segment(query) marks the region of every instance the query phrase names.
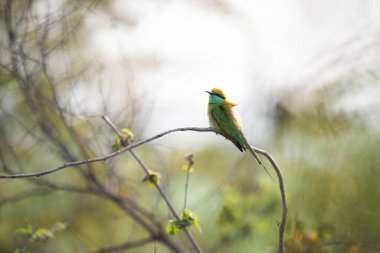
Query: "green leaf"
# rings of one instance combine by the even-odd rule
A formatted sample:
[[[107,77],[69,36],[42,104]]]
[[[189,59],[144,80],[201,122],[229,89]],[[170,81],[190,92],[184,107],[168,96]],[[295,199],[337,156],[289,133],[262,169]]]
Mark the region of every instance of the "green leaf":
[[[187,209],[184,209],[181,215],[179,220],[170,220],[169,224],[167,228],[167,233],[170,235],[174,235],[178,233],[180,229],[184,229],[182,228],[187,227],[194,225],[201,233],[201,229],[199,224],[198,217],[195,213],[190,210],[186,208]]]
[[[131,141],[133,140],[134,136],[134,135],[131,131],[131,130],[127,128],[123,128],[121,131],[121,136],[122,134],[123,139],[127,139]]]
[[[67,228],[67,224],[64,223],[60,221],[57,221],[54,225],[53,227],[56,232],[62,231],[66,229]]]
[[[111,147],[113,152],[114,151],[115,152],[123,148],[124,148],[123,142],[125,145],[125,146],[129,145],[133,140],[134,135],[133,134],[128,128],[123,128],[121,131],[121,138],[117,135],[114,136],[114,143]]]
[[[182,169],[186,171],[189,170],[189,173],[193,172],[194,170],[193,166],[190,166],[190,169],[189,166],[186,164],[182,166]]]
[[[145,182],[149,182],[150,187],[155,187],[155,184],[160,184],[160,182],[161,174],[157,172],[151,171],[149,171],[149,175],[145,176],[142,181]]]
[[[111,147],[112,151],[115,152],[121,149],[123,147],[117,144],[113,144]]]
[[[32,243],[34,241],[45,241],[54,237],[54,236],[53,232],[48,229],[41,228],[39,229],[38,229],[32,234],[31,239]]]
[[[31,236],[33,232],[33,228],[31,224],[28,224],[24,227],[22,227],[16,230],[15,233],[18,234],[25,235],[29,237]]]
[[[180,228],[175,224],[174,224],[171,222],[167,227],[166,231],[167,231],[168,234],[173,236],[177,234],[178,233]]]
[[[186,208],[187,209],[184,209],[180,217],[181,220],[185,226],[188,226],[193,225],[200,230],[201,230],[199,223],[199,221],[198,217],[195,213],[190,210]]]

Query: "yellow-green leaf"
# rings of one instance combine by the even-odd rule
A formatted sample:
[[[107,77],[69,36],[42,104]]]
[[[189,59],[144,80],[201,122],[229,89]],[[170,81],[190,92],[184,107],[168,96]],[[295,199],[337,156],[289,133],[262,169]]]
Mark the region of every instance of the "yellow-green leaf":
[[[190,173],[193,172],[194,169],[192,165],[189,169],[189,166],[185,164],[185,165],[182,166],[182,169],[186,171],[189,170]]]

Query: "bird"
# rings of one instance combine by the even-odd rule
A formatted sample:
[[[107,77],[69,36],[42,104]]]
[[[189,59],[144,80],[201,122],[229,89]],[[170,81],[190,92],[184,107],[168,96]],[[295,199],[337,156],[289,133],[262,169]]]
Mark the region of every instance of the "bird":
[[[269,176],[273,178],[269,173],[264,165],[258,157],[248,142],[243,132],[242,126],[242,122],[238,114],[234,109],[238,104],[232,102],[228,100],[223,90],[219,88],[214,88],[210,91],[206,91],[209,95],[208,110],[208,114],[209,122],[211,126],[219,131],[222,135],[233,143],[241,152],[248,151],[252,155],[259,165],[263,166]]]

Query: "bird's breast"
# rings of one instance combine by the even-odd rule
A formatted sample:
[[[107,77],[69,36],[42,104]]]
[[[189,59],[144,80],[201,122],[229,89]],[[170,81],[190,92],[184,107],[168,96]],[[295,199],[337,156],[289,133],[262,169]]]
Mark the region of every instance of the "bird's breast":
[[[210,106],[208,106],[208,115],[210,126],[216,129],[220,130],[220,128],[218,124],[213,115],[213,111],[214,107]]]

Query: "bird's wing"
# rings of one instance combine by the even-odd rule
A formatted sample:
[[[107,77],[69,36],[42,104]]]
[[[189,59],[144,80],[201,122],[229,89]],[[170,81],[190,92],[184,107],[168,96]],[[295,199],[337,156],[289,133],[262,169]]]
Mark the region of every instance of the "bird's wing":
[[[249,152],[259,164],[263,167],[270,177],[274,180],[270,173],[268,171],[265,166],[258,157],[246,139],[242,132],[240,120],[231,108],[215,107],[212,111],[212,115],[214,119],[217,123],[219,125],[220,129],[225,136],[227,138],[241,151],[248,150]]]
[[[222,132],[225,136],[227,138],[241,151],[242,151],[246,149],[243,141],[244,138],[240,128],[240,122],[236,119],[234,114],[233,111],[228,108],[219,107],[215,107],[212,111],[212,116]]]

